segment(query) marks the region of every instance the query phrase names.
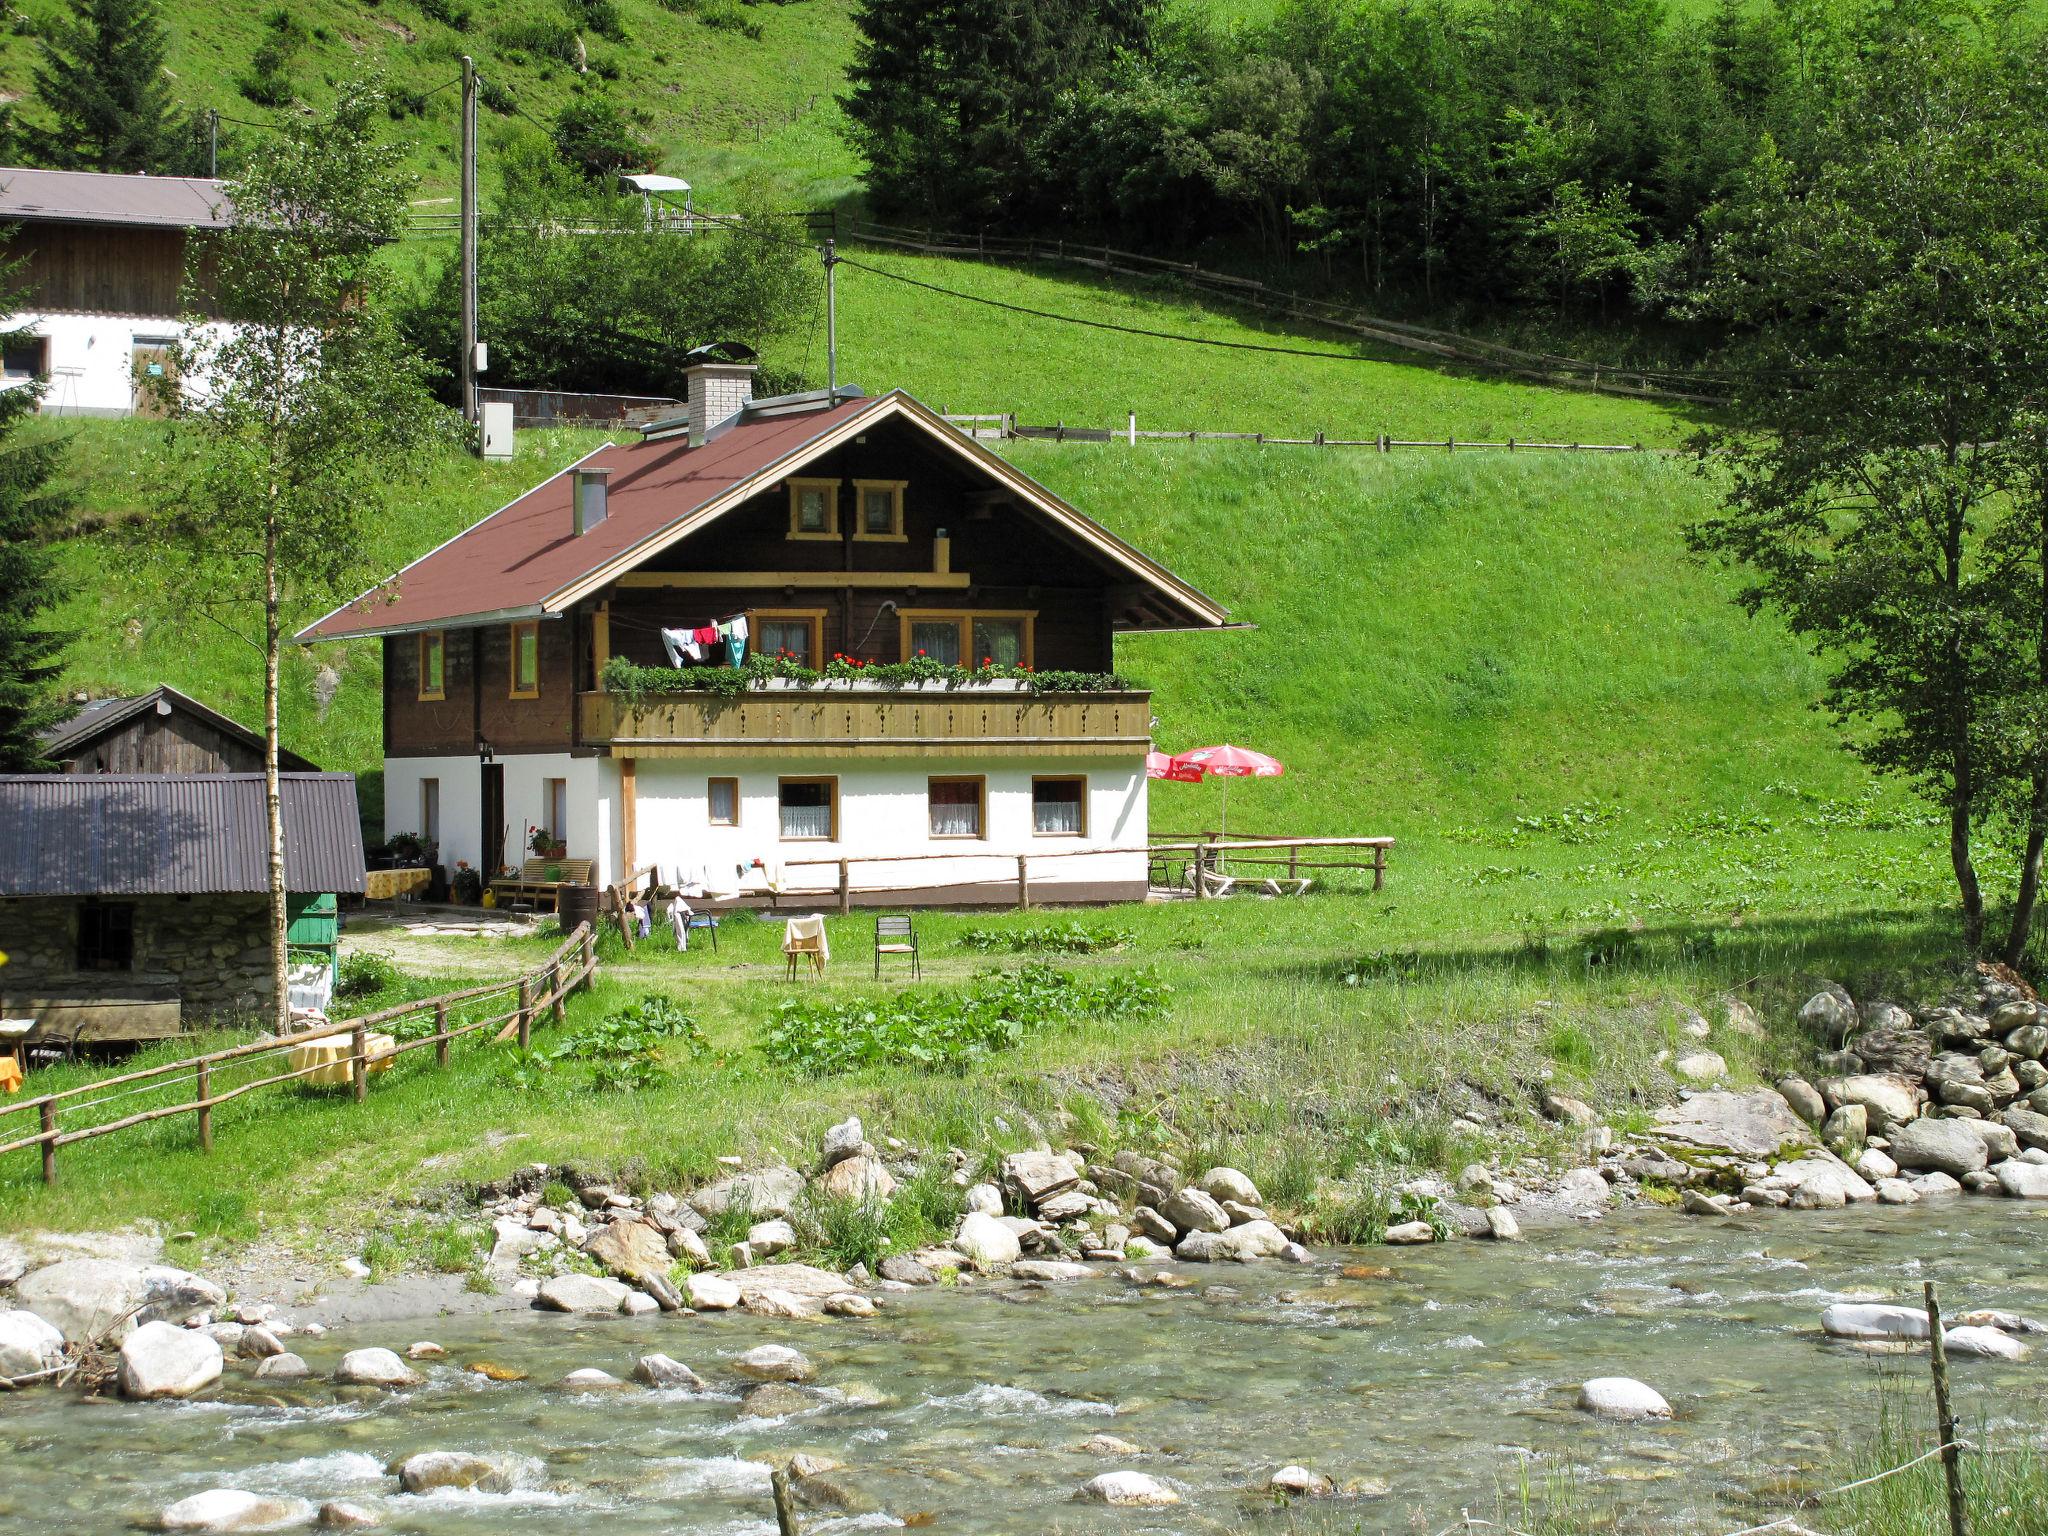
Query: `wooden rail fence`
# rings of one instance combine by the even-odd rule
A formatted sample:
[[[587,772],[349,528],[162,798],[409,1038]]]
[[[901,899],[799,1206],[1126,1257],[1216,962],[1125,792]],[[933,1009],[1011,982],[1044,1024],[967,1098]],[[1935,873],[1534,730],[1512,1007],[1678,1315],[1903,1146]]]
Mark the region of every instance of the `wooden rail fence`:
[[[13,1116],[37,1116],[38,1132],[0,1143],[0,1155],[40,1147],[43,1182],[55,1183],[57,1149],[176,1115],[195,1114],[199,1148],[210,1153],[213,1146],[213,1109],[251,1092],[347,1066],[353,1100],[364,1101],[371,1069],[406,1053],[433,1047],[437,1067],[447,1066],[451,1041],[499,1025],[496,1041],[517,1038],[521,1050],[529,1047],[534,1023],[543,1012],[562,1023],[566,996],[589,981],[597,968],[593,928],[584,922],[543,965],[517,978],[405,1003],[354,1019],[334,1022],[92,1082],[0,1107],[0,1128]],[[350,1053],[214,1090],[216,1069],[288,1054],[295,1046],[348,1035]],[[109,1121],[64,1130],[61,1117],[132,1095],[166,1091],[190,1081],[193,1098],[132,1112]],[[393,1050],[372,1055],[368,1038],[373,1031],[423,1014],[432,1018],[432,1034],[396,1042]],[[454,1023],[450,1014],[458,1007],[476,1006],[501,995],[517,995],[512,1009]]]
[[[1259,445],[1359,448],[1388,453],[1398,449],[1429,449],[1450,452],[1475,450],[1616,453],[1651,452],[1642,445],[1550,441],[1510,437],[1503,440],[1403,439],[1384,434],[1362,439],[1334,436],[1320,430],[1308,437],[1292,437],[1262,432],[1139,429],[1135,412],[1129,412],[1124,427],[1090,427],[1065,424],[1033,425],[1018,423],[1015,413],[942,413],[943,418],[971,438],[996,441],[1026,439],[1073,443],[1137,443],[1141,441],[1195,442],[1214,441],[1248,442]]]

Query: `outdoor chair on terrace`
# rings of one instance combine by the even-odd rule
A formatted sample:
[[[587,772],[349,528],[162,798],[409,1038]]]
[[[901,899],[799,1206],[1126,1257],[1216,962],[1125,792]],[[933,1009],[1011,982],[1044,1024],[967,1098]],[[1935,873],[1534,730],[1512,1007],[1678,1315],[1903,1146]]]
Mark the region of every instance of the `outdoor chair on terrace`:
[[[883,954],[908,955],[913,979],[921,980],[921,964],[918,944],[911,917],[906,914],[876,917],[874,971],[875,979],[879,979]]]
[[[786,981],[796,979],[800,959],[807,960],[812,979],[824,978],[829,958],[829,951],[823,915],[813,914],[807,916],[791,917],[786,920],[783,947],[786,963]]]

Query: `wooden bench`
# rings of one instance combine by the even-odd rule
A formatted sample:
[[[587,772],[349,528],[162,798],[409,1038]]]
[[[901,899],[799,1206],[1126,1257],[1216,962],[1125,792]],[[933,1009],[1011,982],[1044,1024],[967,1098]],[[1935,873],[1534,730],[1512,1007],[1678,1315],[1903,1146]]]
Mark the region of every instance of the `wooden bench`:
[[[534,857],[525,861],[518,876],[493,880],[490,886],[501,905],[522,901],[536,904],[545,901],[551,911],[558,907],[560,890],[566,886],[588,886],[594,883],[595,860],[589,859],[555,859]]]

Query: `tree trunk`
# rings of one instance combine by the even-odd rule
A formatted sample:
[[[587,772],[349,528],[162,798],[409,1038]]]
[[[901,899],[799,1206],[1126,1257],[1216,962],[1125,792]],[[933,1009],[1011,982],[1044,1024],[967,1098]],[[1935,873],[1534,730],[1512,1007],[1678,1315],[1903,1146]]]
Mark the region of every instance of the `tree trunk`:
[[[1974,953],[1981,946],[1984,924],[1983,897],[1971,850],[1972,801],[1967,789],[1966,768],[1958,777],[1959,786],[1950,808],[1950,857],[1960,892],[1965,946]]]
[[[280,588],[277,561],[278,531],[273,487],[273,510],[266,519],[264,559],[264,671],[265,792],[271,969],[274,992],[273,1020],[276,1033],[287,1033],[291,1022],[288,983],[287,916],[279,757],[279,708],[281,647]]]

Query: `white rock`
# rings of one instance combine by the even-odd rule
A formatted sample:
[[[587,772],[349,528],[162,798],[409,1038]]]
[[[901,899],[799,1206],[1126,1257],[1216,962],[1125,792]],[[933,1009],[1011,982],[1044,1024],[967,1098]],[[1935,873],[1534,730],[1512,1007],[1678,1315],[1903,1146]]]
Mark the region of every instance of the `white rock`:
[[[719,1215],[732,1205],[743,1204],[756,1218],[786,1216],[802,1195],[804,1184],[803,1176],[791,1167],[777,1166],[734,1176],[697,1191],[690,1199],[690,1204],[707,1217]]]
[[[817,1375],[814,1365],[800,1352],[786,1346],[769,1344],[759,1346],[737,1357],[733,1363],[738,1372],[755,1380],[799,1383],[811,1381]]]
[[[1017,1234],[997,1218],[977,1212],[969,1212],[963,1218],[952,1245],[983,1271],[992,1270],[1014,1263],[1021,1256],[1021,1246]]]
[[[1943,1330],[1944,1351],[1952,1355],[2018,1361],[2026,1360],[2029,1349],[2018,1340],[1995,1328],[1962,1326]]]
[[[1929,1171],[1907,1181],[1916,1194],[1924,1198],[1960,1195],[1963,1187],[1958,1180],[1945,1173]]]
[[[514,1264],[527,1255],[558,1245],[560,1239],[551,1231],[536,1228],[521,1220],[505,1216],[494,1223],[494,1241],[489,1256],[489,1263],[500,1265]]]
[[[682,1259],[695,1268],[709,1268],[713,1262],[707,1246],[699,1234],[686,1228],[680,1228],[668,1235],[667,1244],[672,1255]]]
[[[1674,1071],[1680,1078],[1695,1084],[1708,1085],[1726,1078],[1728,1074],[1727,1064],[1719,1054],[1710,1050],[1696,1050],[1682,1055],[1674,1062]]]
[[[1521,1233],[1518,1222],[1512,1212],[1504,1206],[1492,1206],[1483,1211],[1488,1227],[1488,1235],[1496,1241],[1513,1241],[1520,1239]]]
[[[619,1280],[576,1273],[552,1276],[540,1285],[535,1301],[541,1308],[560,1312],[593,1315],[609,1315],[619,1311],[631,1288]]]
[[[588,1367],[572,1371],[563,1377],[560,1383],[562,1389],[574,1392],[597,1392],[623,1388],[626,1384],[610,1373],[598,1368]]]
[[[786,1220],[777,1218],[753,1224],[748,1231],[747,1245],[755,1258],[769,1257],[786,1251],[796,1245],[796,1235],[792,1224]]]
[[[509,1493],[527,1480],[528,1464],[524,1459],[453,1451],[429,1451],[415,1454],[404,1459],[397,1472],[401,1487],[407,1493],[418,1494],[441,1488],[458,1488],[490,1493]]]
[[[729,1279],[715,1273],[703,1272],[690,1274],[686,1281],[687,1301],[693,1310],[701,1312],[729,1310],[741,1305],[742,1295],[740,1287]]]
[[[1098,1475],[1082,1485],[1076,1496],[1083,1500],[1118,1507],[1160,1507],[1180,1504],[1180,1494],[1166,1484],[1145,1474],[1132,1471],[1117,1471]]]
[[[1049,1282],[1078,1280],[1088,1278],[1094,1273],[1087,1264],[1061,1260],[1020,1260],[1012,1266],[1011,1273],[1014,1278]]]
[[[1635,1421],[1671,1418],[1672,1410],[1664,1398],[1646,1384],[1630,1378],[1606,1377],[1588,1380],[1580,1388],[1576,1406],[1600,1417],[1622,1421]]]
[[[171,1532],[227,1533],[275,1531],[308,1524],[314,1516],[314,1506],[303,1499],[262,1495],[240,1490],[216,1489],[189,1496],[164,1508],[157,1517],[160,1529]]]
[[[774,1318],[799,1319],[813,1316],[822,1310],[822,1303],[816,1300],[802,1297],[783,1289],[770,1287],[745,1291],[743,1309],[751,1315]]]
[[[1208,1171],[1199,1182],[1199,1188],[1218,1202],[1233,1201],[1249,1206],[1263,1205],[1258,1189],[1249,1176],[1237,1169],[1225,1166],[1219,1166]]]
[[[0,1376],[17,1377],[58,1368],[63,1362],[65,1337],[56,1326],[34,1313],[24,1310],[0,1310]]]
[[[70,1344],[118,1339],[147,1322],[181,1323],[204,1314],[215,1313],[226,1304],[225,1292],[205,1278],[168,1266],[145,1266],[109,1260],[84,1258],[61,1261],[30,1272],[14,1288],[14,1303],[57,1327]]]
[[[1965,1123],[1954,1119],[1921,1118],[1899,1127],[1892,1135],[1887,1150],[1902,1169],[1939,1171],[1957,1178],[1984,1169],[1989,1161],[1985,1143],[1979,1135]]]
[[[302,1357],[294,1353],[287,1352],[266,1357],[258,1361],[253,1373],[254,1378],[264,1380],[299,1380],[310,1376],[310,1368]]]
[[[2017,1160],[2007,1160],[1999,1163],[1991,1170],[1996,1176],[2001,1190],[2007,1197],[2031,1200],[2048,1200],[2048,1166]]]
[[[864,1128],[858,1116],[854,1116],[829,1128],[824,1134],[821,1144],[821,1162],[827,1169],[846,1159],[860,1154],[866,1141]]]
[[[620,1302],[619,1311],[624,1315],[634,1317],[649,1315],[660,1311],[660,1305],[653,1296],[638,1290],[633,1290]]]
[[[701,1378],[687,1366],[664,1354],[655,1353],[642,1356],[636,1363],[634,1374],[635,1379],[650,1387],[701,1392],[705,1385]]]
[[[1918,1110],[1918,1101],[1913,1084],[1900,1077],[1883,1074],[1861,1074],[1828,1083],[1832,1097],[1839,1103],[1861,1105],[1866,1111],[1869,1126],[1872,1131],[1886,1132],[1913,1119]]]
[[[1874,1185],[1879,1202],[1888,1205],[1906,1205],[1918,1202],[1921,1197],[1911,1183],[1897,1178],[1879,1178]]]
[[[1199,1189],[1190,1187],[1181,1190],[1161,1202],[1157,1209],[1184,1235],[1190,1232],[1223,1232],[1232,1224],[1218,1201]]]
[[[119,1381],[122,1394],[133,1399],[183,1398],[205,1389],[221,1377],[224,1361],[219,1343],[204,1334],[159,1321],[144,1324],[128,1335],[119,1352]]]
[[[334,1373],[334,1381],[343,1384],[398,1388],[416,1386],[425,1379],[410,1367],[394,1352],[386,1348],[373,1347],[349,1351],[343,1356]]]
[[[867,1297],[854,1292],[843,1292],[827,1297],[824,1302],[824,1311],[831,1316],[855,1318],[869,1318],[875,1316],[878,1310],[875,1303]]]
[[[1829,1336],[1859,1340],[1878,1340],[1897,1339],[1924,1340],[1929,1336],[1925,1310],[1899,1305],[1863,1303],[1839,1303],[1824,1308],[1820,1317],[1823,1329]]]
[[[1427,1222],[1418,1220],[1389,1226],[1385,1234],[1385,1243],[1397,1245],[1413,1245],[1434,1242],[1434,1231]]]
[[[984,1183],[973,1184],[966,1192],[964,1208],[967,1212],[983,1214],[992,1217],[1000,1216],[1004,1210],[1001,1192],[992,1184]]]
[[[1899,1166],[1886,1152],[1873,1148],[1866,1148],[1857,1159],[1855,1165],[1857,1172],[1864,1178],[1874,1184],[1879,1180],[1896,1179],[1900,1172]]]
[[[1277,1470],[1269,1480],[1269,1488],[1293,1497],[1328,1497],[1335,1493],[1335,1483],[1328,1476],[1299,1465],[1290,1465]]]
[[[1196,1261],[1247,1262],[1281,1256],[1289,1243],[1280,1228],[1269,1220],[1257,1220],[1233,1227],[1222,1232],[1190,1232],[1175,1248],[1176,1257]]]

